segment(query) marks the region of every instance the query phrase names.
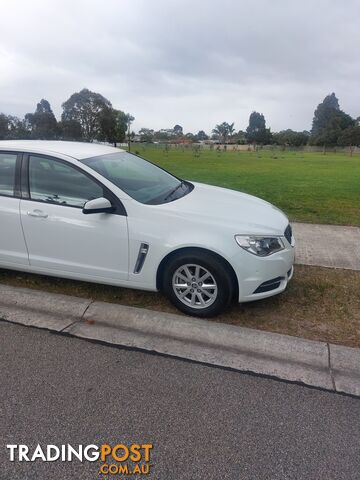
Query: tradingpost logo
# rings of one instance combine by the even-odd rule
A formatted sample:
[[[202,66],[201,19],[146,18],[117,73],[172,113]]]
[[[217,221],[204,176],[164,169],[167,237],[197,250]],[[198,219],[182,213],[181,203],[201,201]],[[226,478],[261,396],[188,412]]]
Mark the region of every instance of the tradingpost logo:
[[[50,444],[45,446],[37,445],[33,450],[29,446],[22,444],[5,446],[9,451],[9,458],[11,462],[34,462],[38,461],[47,462],[70,462],[74,461],[85,462],[95,462],[100,461],[100,465],[98,474],[103,475],[146,475],[150,474],[152,444],[139,444],[133,443],[128,445],[120,443],[115,445],[103,444],[99,446],[94,444],[73,446],[69,444],[59,445]]]

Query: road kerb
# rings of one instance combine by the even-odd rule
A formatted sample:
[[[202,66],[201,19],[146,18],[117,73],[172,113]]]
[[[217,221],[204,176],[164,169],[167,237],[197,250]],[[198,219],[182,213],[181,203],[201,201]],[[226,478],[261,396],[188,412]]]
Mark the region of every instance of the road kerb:
[[[335,385],[337,391],[347,393],[358,396],[360,396],[360,349],[356,348],[353,348],[329,344],[330,352],[330,362]]]
[[[87,299],[4,285],[0,285],[0,319],[15,323],[66,333],[80,338],[84,338],[120,346],[132,347],[233,369],[276,377],[280,379],[299,382],[309,385],[360,396],[360,349],[340,346],[284,335],[178,315],[102,302],[93,302]]]
[[[79,321],[91,302],[90,300],[81,298],[30,289],[14,287],[5,285],[0,285],[0,318],[15,323],[58,331],[62,330],[71,324],[75,321]]]
[[[333,389],[328,360],[328,349],[326,343],[310,341],[303,339],[224,324],[198,319],[99,302],[94,302],[87,310],[82,322],[78,322],[64,331],[78,337],[98,340],[111,344],[128,346],[226,367],[267,375],[329,389]]]

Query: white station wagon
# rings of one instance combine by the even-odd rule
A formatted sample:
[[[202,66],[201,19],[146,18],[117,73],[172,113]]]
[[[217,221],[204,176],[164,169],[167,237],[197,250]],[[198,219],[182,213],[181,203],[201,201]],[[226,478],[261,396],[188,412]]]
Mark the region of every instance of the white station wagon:
[[[265,298],[284,291],[293,273],[294,241],[288,219],[280,210],[265,201],[243,193],[179,179],[155,165],[133,154],[104,145],[57,141],[0,141],[0,267],[124,287],[164,292],[179,309],[188,314],[203,317],[216,315],[225,309],[235,297],[239,303]]]

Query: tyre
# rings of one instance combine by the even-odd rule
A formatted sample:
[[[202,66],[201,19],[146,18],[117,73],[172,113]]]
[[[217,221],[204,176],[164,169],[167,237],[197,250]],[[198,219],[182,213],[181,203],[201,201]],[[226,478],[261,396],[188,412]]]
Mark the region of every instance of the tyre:
[[[163,271],[162,286],[162,290],[173,304],[180,310],[189,315],[200,317],[207,317],[216,316],[227,308],[233,296],[234,286],[232,275],[229,266],[216,255],[202,251],[196,252],[190,252],[188,251],[177,255],[170,258]]]

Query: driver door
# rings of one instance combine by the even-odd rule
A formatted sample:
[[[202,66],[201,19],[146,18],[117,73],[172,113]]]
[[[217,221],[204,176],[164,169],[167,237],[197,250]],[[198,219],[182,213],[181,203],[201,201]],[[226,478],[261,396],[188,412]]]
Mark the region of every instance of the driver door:
[[[95,179],[77,167],[62,160],[40,155],[31,154],[25,157],[25,176],[29,179],[25,186],[26,193],[20,204],[21,217],[26,243],[28,248],[30,265],[41,271],[87,280],[114,282],[128,279],[128,231],[126,214],[119,200]],[[81,210],[86,201],[105,196],[116,206],[115,213],[97,213],[86,215]]]

